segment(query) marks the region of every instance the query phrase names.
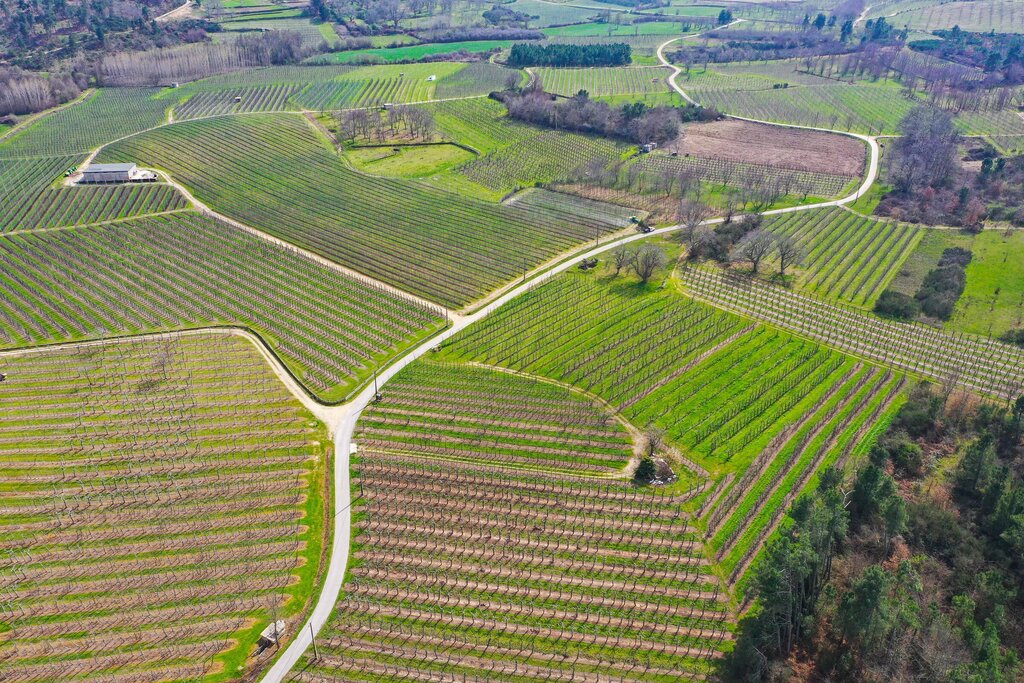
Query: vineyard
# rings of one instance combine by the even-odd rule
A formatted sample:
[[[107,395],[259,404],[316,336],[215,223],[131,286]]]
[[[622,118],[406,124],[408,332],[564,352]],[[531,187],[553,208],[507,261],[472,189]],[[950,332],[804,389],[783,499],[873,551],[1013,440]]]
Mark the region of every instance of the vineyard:
[[[125,335],[139,332],[221,325],[242,325],[257,331],[312,392],[324,399],[340,399],[377,365],[439,325],[439,313],[328,268],[291,250],[191,212],[69,231],[50,232],[0,239],[0,284],[0,345],[6,347]]]
[[[834,208],[797,212],[772,217],[765,222],[764,228],[777,235],[791,237],[803,253],[801,287],[821,298],[839,299],[863,306],[871,306],[922,238],[924,232],[916,227],[891,221],[877,221],[840,208]]]
[[[522,273],[523,266],[532,266],[616,226],[585,219],[566,220],[560,215],[524,207],[508,207],[450,194],[418,182],[364,176],[347,168],[303,118],[291,115],[212,118],[168,126],[125,141],[103,151],[104,160],[158,160],[161,165],[215,209],[262,230],[373,277],[450,306],[461,306]]]
[[[626,432],[598,405],[550,383],[465,365],[419,361],[390,382],[381,401],[366,410],[358,430],[358,514],[354,569],[332,617],[300,666],[305,681],[359,680],[396,681],[404,679],[516,681],[529,680],[595,681],[600,680],[660,681],[703,677],[731,640],[732,620],[724,595],[703,556],[696,531],[680,508],[694,493],[666,494],[601,477],[622,467],[631,451]]]
[[[0,233],[88,224],[187,208],[187,202],[174,188],[166,184],[126,185],[95,187],[54,187],[55,182],[70,168],[81,164],[82,157],[67,156],[21,159],[0,159],[0,186],[4,187],[0,199]]]
[[[694,100],[727,113],[761,120],[872,134],[894,134],[899,120],[922,99],[905,94],[896,82],[888,81],[859,81],[851,83],[826,78],[800,70],[798,63],[790,59],[737,65],[716,65],[710,70],[692,69],[679,77],[678,82]],[[953,111],[957,125],[965,134],[1004,137],[1024,134],[1024,121],[1011,109],[984,109]]]
[[[964,31],[981,32],[995,31],[1002,33],[1015,33],[1024,31],[1024,7],[1013,0],[982,0],[966,1],[962,0],[900,11],[892,21],[901,26],[905,25],[921,31],[930,31],[958,26]]]
[[[5,503],[0,515],[4,552],[0,570],[4,589],[3,636],[0,640],[0,677],[9,682],[91,680],[115,682],[208,679],[224,669],[246,671],[258,636],[273,615],[296,616],[311,595],[323,543],[324,503],[320,487],[328,445],[325,432],[283,387],[250,343],[233,336],[209,334],[177,339],[168,337],[0,357],[7,378],[0,390],[0,436],[3,442]]]
[[[695,499],[695,516],[706,529],[710,554],[733,586],[739,582],[797,495],[815,480],[821,469],[860,457],[902,402],[903,377],[829,350],[828,346],[755,325],[664,290],[640,292],[628,283],[600,284],[588,276],[563,276],[535,288],[446,344],[443,358],[505,368],[561,382],[602,398],[632,425],[657,427],[681,454],[680,466],[699,479],[710,479],[716,486]]]
[[[514,196],[509,202],[554,213],[564,213],[567,217],[579,216],[624,228],[631,225],[630,219],[636,212],[634,210],[607,203],[595,201],[563,193],[536,188],[531,188]]]
[[[506,146],[466,164],[457,170],[460,174],[490,190],[504,194],[524,186],[570,179],[579,175],[584,167],[597,163],[608,166],[619,159],[627,150],[626,145],[603,138],[558,131],[536,131],[533,135],[519,142]]]
[[[559,69],[553,68],[538,68],[534,70],[544,87],[545,91],[568,97],[574,96],[581,90],[587,91],[591,97],[626,95],[641,95],[668,91],[667,78],[670,70],[660,67],[629,67],[619,68],[610,67],[604,68]]]
[[[757,178],[769,183],[777,183],[786,195],[805,197],[831,198],[840,195],[857,179],[849,176],[786,169],[766,164],[756,164],[688,156],[674,157],[659,152],[638,157],[634,164],[641,175],[649,177],[648,186],[657,184],[657,179],[667,176],[691,176],[709,184],[737,186],[746,178]]]
[[[922,324],[892,322],[868,315],[861,311],[801,295],[748,277],[736,276],[701,267],[687,267],[679,272],[680,281],[691,294],[714,305],[792,332],[903,372],[910,372],[935,381],[1000,398],[1016,398],[1024,385],[1024,350],[986,338],[963,334],[950,334]]]
[[[158,125],[166,120],[166,112],[171,103],[153,96],[163,91],[157,89],[118,88],[114,89],[97,89],[83,101],[44,116],[0,144],[0,158],[13,157],[66,155],[87,152],[102,144]]]
[[[299,90],[299,86],[290,84],[273,85],[201,91],[191,96],[184,103],[174,107],[174,116],[178,120],[236,113],[278,111],[296,108],[288,103],[289,98]]]

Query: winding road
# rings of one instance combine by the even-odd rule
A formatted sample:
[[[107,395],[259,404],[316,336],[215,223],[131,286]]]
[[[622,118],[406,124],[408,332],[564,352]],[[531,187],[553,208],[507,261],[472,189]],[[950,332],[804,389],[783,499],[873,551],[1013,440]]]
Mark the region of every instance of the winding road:
[[[375,388],[371,385],[362,390],[351,402],[337,408],[331,416],[337,423],[327,426],[335,436],[334,489],[334,529],[328,566],[319,598],[309,617],[262,679],[263,683],[281,683],[311,645],[314,634],[319,632],[327,622],[341,591],[349,558],[351,527],[350,455],[353,435],[360,415],[375,397]],[[377,375],[377,385],[381,388],[402,369],[465,328],[485,318],[505,304],[549,279],[574,267],[581,261],[603,253],[622,245],[680,230],[682,226],[674,225],[657,229],[650,233],[628,235],[575,254],[536,276],[509,289],[497,298],[470,314],[454,318],[451,325],[437,335],[425,341]],[[875,138],[865,135],[730,116],[735,119],[764,124],[849,135],[868,144],[869,158],[864,180],[854,193],[836,200],[767,211],[763,215],[772,215],[848,204],[859,198],[874,182],[878,174],[879,149]],[[674,71],[668,78],[669,85],[687,101],[696,104],[675,81],[681,70],[664,58],[664,48],[681,37],[671,39],[658,46],[657,55],[660,62]],[[704,222],[709,225],[720,223],[725,219],[715,218]]]

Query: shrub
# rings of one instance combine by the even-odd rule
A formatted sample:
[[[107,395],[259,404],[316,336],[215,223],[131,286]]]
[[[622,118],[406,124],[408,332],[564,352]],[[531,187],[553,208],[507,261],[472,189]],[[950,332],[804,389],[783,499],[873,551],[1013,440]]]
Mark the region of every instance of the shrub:
[[[875,304],[874,311],[878,314],[885,317],[902,320],[912,320],[916,318],[920,311],[918,302],[913,298],[901,293],[890,290],[885,290]]]
[[[1002,341],[1022,347],[1024,347],[1024,327],[1010,330],[1003,334],[1000,338]]]
[[[634,480],[639,483],[649,484],[657,477],[657,467],[651,457],[644,457],[640,462],[634,474]]]

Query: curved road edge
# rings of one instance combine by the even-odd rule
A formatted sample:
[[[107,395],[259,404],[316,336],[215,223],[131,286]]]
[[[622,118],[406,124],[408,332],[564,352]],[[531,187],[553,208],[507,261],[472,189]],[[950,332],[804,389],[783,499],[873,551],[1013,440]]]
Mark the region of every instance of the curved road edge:
[[[816,204],[802,205],[762,212],[767,215],[786,213],[824,207],[841,206],[855,201],[868,191],[878,177],[880,152],[876,137],[852,132],[825,128],[775,122],[728,114],[724,117],[736,120],[800,130],[805,130],[843,135],[857,139],[865,143],[869,150],[869,157],[863,181],[854,193],[842,198]],[[672,38],[660,44],[657,49],[656,56],[663,66],[670,68],[672,71],[667,80],[670,87],[690,104],[700,107],[700,103],[689,96],[676,80],[682,69],[665,58],[664,51],[668,45],[691,35]],[[738,24],[743,19],[739,19],[726,25]]]
[[[375,397],[374,386],[368,386],[344,407],[335,431],[334,496],[335,532],[331,542],[331,552],[323,587],[314,610],[284,651],[262,678],[262,683],[282,683],[312,643],[314,633],[319,633],[328,620],[340,594],[349,560],[351,533],[350,449],[356,424],[363,410]],[[378,386],[382,387],[405,367],[465,328],[485,318],[497,309],[520,295],[575,266],[583,260],[632,242],[681,230],[681,225],[671,225],[645,234],[639,233],[613,240],[575,255],[511,289],[498,298],[473,313],[453,319],[453,325],[425,341],[378,374]],[[869,146],[870,158],[863,183],[853,194],[832,201],[765,211],[765,216],[847,204],[856,200],[874,183],[878,172],[879,148],[874,138],[860,134],[733,117],[729,117],[770,125],[843,134],[863,141]],[[681,70],[664,59],[663,49],[677,37],[660,45],[656,53],[664,65],[674,69],[668,80],[673,89],[688,101],[694,103],[674,80]],[[723,222],[722,217],[704,221],[709,225]]]

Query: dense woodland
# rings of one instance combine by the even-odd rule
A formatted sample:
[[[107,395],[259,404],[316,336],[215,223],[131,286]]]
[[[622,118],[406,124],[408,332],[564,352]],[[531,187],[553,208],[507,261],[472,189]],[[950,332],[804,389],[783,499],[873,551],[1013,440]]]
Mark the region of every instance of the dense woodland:
[[[760,600],[752,616],[744,622],[741,639],[727,668],[730,681],[803,680],[851,681],[1012,682],[1022,673],[1015,653],[1024,643],[1024,561],[1024,398],[1008,406],[989,404],[955,391],[920,385],[849,484],[836,470],[824,473],[817,491],[800,499],[790,513],[790,527],[769,547],[754,572],[747,597]]]
[[[624,43],[615,43],[584,45],[562,44],[541,45],[524,43],[517,43],[512,46],[507,62],[511,66],[517,68],[536,66],[571,67],[625,66],[631,63],[631,47]]]

